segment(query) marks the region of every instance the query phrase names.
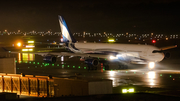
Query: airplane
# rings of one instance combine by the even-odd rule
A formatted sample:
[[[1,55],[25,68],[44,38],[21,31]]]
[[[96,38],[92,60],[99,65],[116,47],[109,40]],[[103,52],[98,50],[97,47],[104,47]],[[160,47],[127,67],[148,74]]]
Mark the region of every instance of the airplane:
[[[63,42],[65,43],[65,48],[69,50],[71,53],[72,51],[71,56],[79,56],[82,58],[79,60],[84,60],[86,64],[91,64],[89,65],[97,66],[100,61],[102,62],[102,60],[111,61],[117,61],[123,63],[142,64],[149,64],[150,69],[151,68],[154,68],[156,62],[159,62],[163,60],[165,56],[165,55],[163,52],[163,50],[167,50],[168,49],[178,47],[176,46],[166,47],[162,48],[158,48],[154,46],[150,45],[129,44],[118,44],[100,43],[81,43],[76,41],[73,36],[71,32],[70,32],[64,19],[62,16],[58,16],[61,30],[63,38]]]
[[[108,65],[108,61],[115,61],[120,63],[123,64],[129,63],[134,64],[148,64],[149,68],[151,69],[155,67],[155,63],[158,62],[162,61],[165,57],[166,55],[162,52],[165,50],[177,47],[177,46],[166,47],[162,48],[158,48],[154,46],[150,45],[130,44],[121,44],[115,43],[111,44],[107,43],[85,43],[77,42],[70,31],[69,30],[65,21],[63,17],[58,15],[60,27],[62,34],[63,39],[64,47],[70,51],[70,52],[44,52],[34,53],[37,54],[41,55],[45,58],[42,59],[47,62],[56,62],[56,58],[63,56],[69,56],[69,58],[77,56],[78,57],[80,57],[80,60],[87,64],[89,69],[97,68],[98,64],[101,63]]]

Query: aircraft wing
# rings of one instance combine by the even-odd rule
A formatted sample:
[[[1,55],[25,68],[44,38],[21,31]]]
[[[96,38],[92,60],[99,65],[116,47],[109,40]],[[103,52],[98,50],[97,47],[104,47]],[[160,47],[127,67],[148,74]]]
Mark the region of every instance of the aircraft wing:
[[[162,51],[174,48],[178,47],[176,46],[178,45],[173,45],[173,46],[161,47],[160,50],[162,50]]]
[[[63,52],[10,52],[13,53],[24,53],[35,54],[43,56],[50,55],[57,56],[58,57],[63,56],[76,57],[76,56],[83,57],[92,57],[96,58],[94,57],[99,58],[108,58],[109,55],[99,54],[89,54],[77,53]]]
[[[89,58],[93,58],[104,59],[112,61],[112,60],[116,60],[120,62],[126,62],[130,61],[129,62],[131,61],[131,63],[135,64],[139,63],[144,64],[145,61],[147,61],[142,58],[144,57],[139,57],[138,53],[136,52],[119,52],[117,55],[113,54],[103,54],[99,53],[101,54],[93,53],[89,54],[85,53],[78,53],[62,52],[10,52],[13,53],[27,53],[40,55],[45,57],[50,55],[51,56],[61,57],[62,56],[68,56],[69,58],[76,57]]]

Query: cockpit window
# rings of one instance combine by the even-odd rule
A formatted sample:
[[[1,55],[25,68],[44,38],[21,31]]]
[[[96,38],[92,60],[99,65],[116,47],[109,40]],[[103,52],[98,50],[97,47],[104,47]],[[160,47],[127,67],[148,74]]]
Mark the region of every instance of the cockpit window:
[[[162,53],[164,51],[159,50],[156,50],[152,51],[152,53]]]

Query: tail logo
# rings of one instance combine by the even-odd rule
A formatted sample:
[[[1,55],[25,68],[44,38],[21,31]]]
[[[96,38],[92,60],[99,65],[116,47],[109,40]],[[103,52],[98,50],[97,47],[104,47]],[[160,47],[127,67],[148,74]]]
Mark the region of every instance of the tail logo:
[[[76,41],[73,37],[69,30],[68,29],[67,25],[65,21],[62,16],[59,16],[59,21],[62,34],[63,38],[63,42],[71,42],[75,43]]]

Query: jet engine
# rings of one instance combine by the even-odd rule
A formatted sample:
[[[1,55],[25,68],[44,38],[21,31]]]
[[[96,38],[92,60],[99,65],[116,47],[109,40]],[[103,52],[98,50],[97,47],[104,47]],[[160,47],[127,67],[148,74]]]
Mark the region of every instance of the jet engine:
[[[171,54],[168,52],[164,52],[164,57],[165,59],[170,58]]]
[[[99,63],[100,62],[96,59],[87,59],[83,62],[85,62],[85,64],[90,65],[97,66]]]
[[[49,63],[55,63],[56,61],[56,56],[50,55],[46,56],[42,59],[46,62]]]

